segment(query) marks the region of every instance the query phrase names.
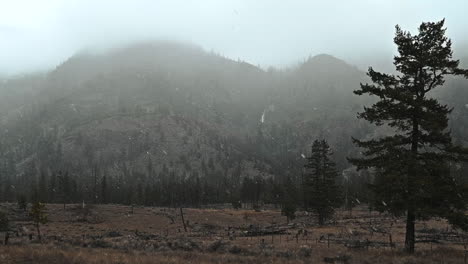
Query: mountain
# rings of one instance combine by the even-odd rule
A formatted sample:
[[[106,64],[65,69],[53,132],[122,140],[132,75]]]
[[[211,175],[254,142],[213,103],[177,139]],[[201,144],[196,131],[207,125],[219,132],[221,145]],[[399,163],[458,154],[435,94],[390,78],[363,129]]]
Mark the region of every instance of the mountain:
[[[331,145],[339,170],[349,167],[345,157],[357,153],[351,141],[351,136],[361,138],[374,132],[369,125],[356,119],[356,114],[370,99],[353,95],[352,91],[359,87],[359,83],[368,81],[365,73],[341,60],[324,54],[312,57],[290,69],[265,71],[245,62],[232,60],[191,45],[169,42],[154,42],[134,45],[103,53],[82,52],[70,58],[47,74],[27,76],[0,82],[0,158],[4,165],[0,175],[3,180],[3,198],[12,197],[12,193],[29,193],[44,181],[51,185],[60,173],[68,173],[73,180],[76,194],[75,200],[90,196],[97,179],[106,178],[113,189],[113,202],[128,202],[137,189],[157,185],[166,188],[186,188],[182,181],[205,186],[204,193],[206,201],[217,202],[236,199],[244,178],[280,182],[285,176],[300,181],[303,155],[308,153],[310,143],[317,138],[326,138]]]

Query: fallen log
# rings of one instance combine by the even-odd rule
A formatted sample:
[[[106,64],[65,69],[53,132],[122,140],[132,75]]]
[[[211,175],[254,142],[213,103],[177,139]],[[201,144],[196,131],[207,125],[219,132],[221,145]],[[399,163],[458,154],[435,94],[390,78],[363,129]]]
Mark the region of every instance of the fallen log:
[[[287,232],[287,228],[283,227],[276,226],[258,227],[259,226],[250,225],[248,229],[243,231],[244,236],[252,237],[253,236],[258,236],[277,235],[286,234]]]

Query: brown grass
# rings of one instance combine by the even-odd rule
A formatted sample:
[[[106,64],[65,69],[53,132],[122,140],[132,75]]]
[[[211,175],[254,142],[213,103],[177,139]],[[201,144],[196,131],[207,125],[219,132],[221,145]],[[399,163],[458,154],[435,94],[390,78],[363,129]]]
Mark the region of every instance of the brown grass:
[[[31,263],[42,264],[99,264],[162,263],[199,263],[203,264],[240,263],[312,263],[323,263],[323,255],[336,256],[338,252],[331,252],[331,250],[318,251],[314,251],[310,258],[266,256],[261,255],[257,256],[242,256],[229,254],[190,252],[177,252],[151,253],[140,251],[129,251],[125,252],[111,249],[98,249],[67,247],[53,247],[49,245],[35,245],[30,247],[10,246],[6,246],[0,247],[0,263],[5,264],[22,263],[27,264]],[[431,252],[425,251],[419,252],[414,255],[409,255],[399,252],[382,252],[373,250],[366,252],[359,251],[349,252],[351,257],[349,263],[393,263],[397,264],[410,263],[418,264],[455,263],[463,263],[463,253],[448,248],[444,248],[440,250]]]
[[[213,209],[184,209],[185,219],[189,221],[189,231],[184,233],[178,210],[164,208],[144,207],[135,207],[133,216],[130,207],[117,205],[98,205],[93,208],[87,222],[79,219],[79,210],[73,209],[79,205],[68,205],[65,211],[62,205],[47,204],[50,222],[41,228],[44,236],[44,245],[28,240],[26,236],[22,237],[11,236],[10,246],[0,246],[0,264],[19,263],[184,263],[323,263],[324,259],[345,256],[350,258],[349,263],[464,263],[465,253],[462,242],[457,236],[457,232],[453,231],[454,239],[437,244],[417,243],[417,253],[413,256],[402,253],[404,238],[404,219],[395,219],[387,215],[374,212],[370,213],[363,207],[353,211],[351,216],[346,212],[338,212],[335,224],[322,227],[317,226],[315,218],[299,213],[299,217],[291,225],[287,226],[285,217],[276,210],[268,210],[257,212],[251,210]],[[383,243],[388,243],[388,233],[373,232],[371,227],[390,232],[397,248],[391,248],[387,246],[352,249],[332,239],[350,239]],[[274,225],[288,228],[288,234],[271,236],[245,237],[242,232],[251,225],[263,227]],[[445,220],[434,219],[426,222],[418,222],[417,229],[434,230],[438,232],[452,231]],[[210,250],[210,246],[217,241],[224,241],[226,247],[221,250]],[[17,221],[13,225],[28,227],[30,232],[34,232],[31,222]],[[170,247],[172,243],[194,243],[195,247]],[[307,236],[300,235],[296,240],[296,233],[300,230],[307,230]],[[311,251],[311,256],[302,256],[301,250]],[[108,237],[110,231],[120,233],[117,237]],[[327,242],[329,234],[331,238],[330,246]],[[145,239],[141,234],[152,236]],[[92,248],[100,245],[104,248]]]

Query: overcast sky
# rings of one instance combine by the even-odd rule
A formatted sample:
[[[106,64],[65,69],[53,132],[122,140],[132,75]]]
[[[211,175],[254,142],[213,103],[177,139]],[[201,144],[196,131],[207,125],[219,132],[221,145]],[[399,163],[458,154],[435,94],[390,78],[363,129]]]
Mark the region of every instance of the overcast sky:
[[[449,36],[453,40],[455,47],[467,47],[468,21],[466,14],[468,7],[468,0],[433,1],[429,0],[324,0],[320,1],[306,0],[301,1],[289,0],[204,0],[169,1],[147,0],[0,0],[0,73],[11,74],[54,67],[83,48],[103,48],[152,39],[171,39],[190,42],[235,59],[239,58],[256,65],[267,66],[289,66],[311,55],[329,53],[364,68],[370,64],[382,66],[391,61],[395,48],[392,42],[395,24],[399,24],[405,29],[415,32],[418,25],[423,21],[433,21],[445,18]]]

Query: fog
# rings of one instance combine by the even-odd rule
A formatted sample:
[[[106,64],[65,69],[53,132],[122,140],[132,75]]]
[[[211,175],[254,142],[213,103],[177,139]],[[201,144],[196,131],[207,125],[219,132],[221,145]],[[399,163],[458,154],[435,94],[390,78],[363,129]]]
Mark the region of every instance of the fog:
[[[324,53],[332,54],[362,68],[372,64],[388,70],[395,48],[392,42],[395,24],[399,24],[405,29],[414,31],[422,21],[432,21],[446,18],[447,34],[454,42],[455,51],[466,48],[466,32],[468,20],[463,19],[468,8],[468,1],[462,0],[445,2],[421,0],[374,1],[366,0],[340,1],[253,1],[246,0],[230,1],[209,0],[205,1],[164,1],[142,0],[129,1],[109,0],[96,1],[88,0],[71,1],[49,0],[39,1],[18,0],[2,2],[0,10],[0,74],[9,75],[52,68],[82,49],[95,49],[102,50],[130,43],[158,39],[167,39],[192,43],[234,59],[240,59],[265,68],[269,66],[283,67],[291,65],[313,55]]]

